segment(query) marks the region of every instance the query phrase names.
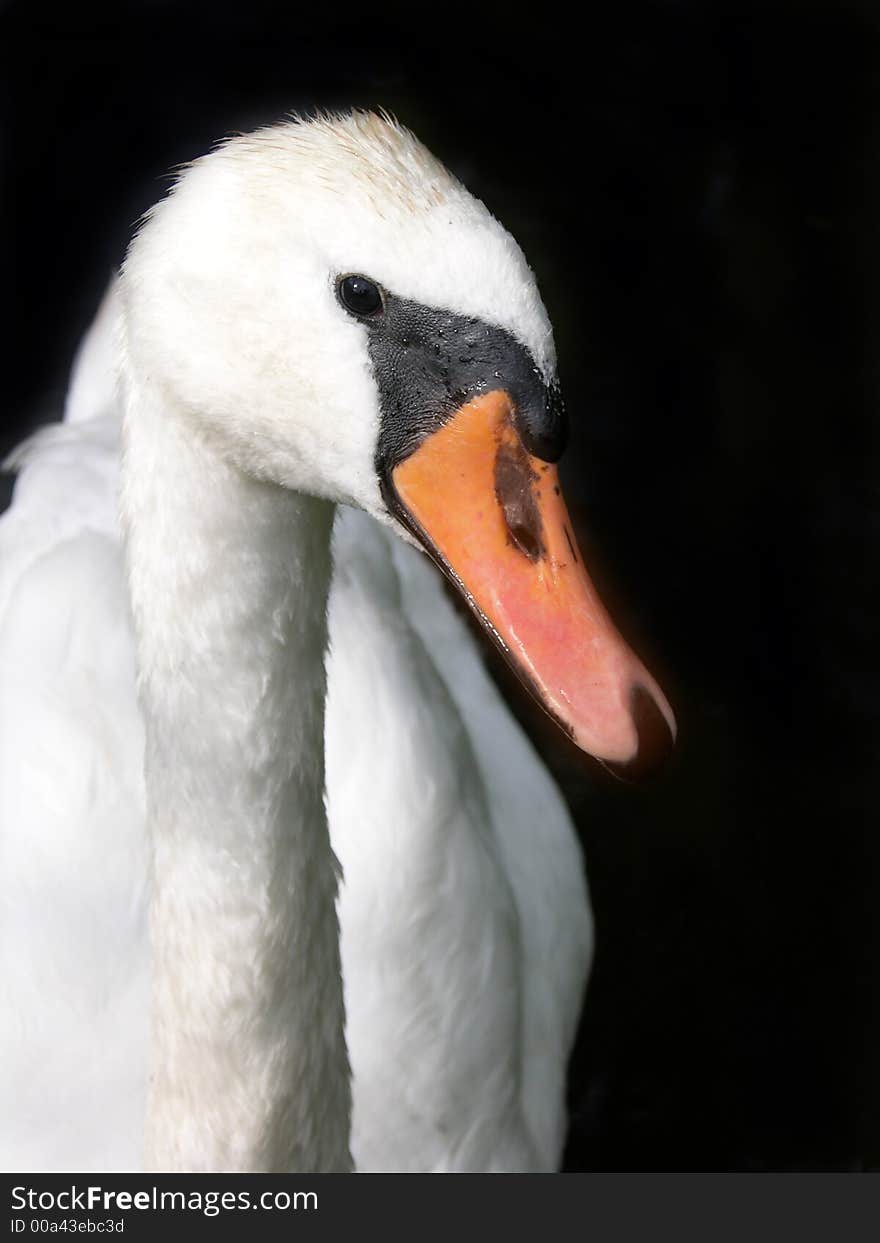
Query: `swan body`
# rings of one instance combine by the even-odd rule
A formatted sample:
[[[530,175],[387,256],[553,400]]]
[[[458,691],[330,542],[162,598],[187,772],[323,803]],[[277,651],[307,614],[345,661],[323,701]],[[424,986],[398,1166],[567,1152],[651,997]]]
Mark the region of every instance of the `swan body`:
[[[326,272],[372,267],[409,296],[487,317],[526,346],[541,373],[553,373],[552,336],[530,274],[512,240],[404,131],[371,117],[270,130],[197,164],[149,223],[83,348],[69,394],[65,423],[23,448],[12,509],[0,520],[0,812],[3,885],[0,984],[2,1007],[2,1163],[7,1168],[138,1169],[145,1145],[154,1169],[347,1169],[349,1140],[358,1170],[556,1169],[564,1135],[564,1075],[592,947],[590,915],[578,846],[560,796],[488,678],[476,649],[423,555],[406,546],[377,486],[373,458],[382,420],[362,333],[326,296]],[[256,198],[259,216],[309,242],[282,254],[267,231],[239,241],[237,228]],[[322,660],[333,507],[344,499],[367,512],[337,511],[326,692]],[[323,823],[324,763],[330,836],[344,879],[337,899],[348,1035],[345,1048],[336,935],[336,864]],[[110,358],[121,354],[123,416],[122,535],[117,512],[120,420]],[[236,314],[215,310],[233,289]],[[290,362],[285,339],[303,347]]]
[[[0,1166],[7,1170],[132,1170],[140,1167],[148,1033],[149,967],[146,907],[148,852],[144,830],[143,727],[135,690],[134,653],[115,502],[119,423],[112,417],[87,423],[72,436],[45,442],[19,474],[12,506],[0,522],[0,950]]]

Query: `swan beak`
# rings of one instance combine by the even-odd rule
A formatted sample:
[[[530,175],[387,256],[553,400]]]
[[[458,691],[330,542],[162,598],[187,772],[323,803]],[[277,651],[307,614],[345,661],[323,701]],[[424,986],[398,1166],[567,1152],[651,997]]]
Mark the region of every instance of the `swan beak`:
[[[577,745],[623,777],[634,780],[653,772],[671,749],[676,733],[674,714],[658,685],[621,637],[597,595],[578,550],[555,466],[527,453],[516,430],[514,404],[506,391],[493,391],[470,400],[390,473],[391,489],[398,513],[458,587],[524,684]]]

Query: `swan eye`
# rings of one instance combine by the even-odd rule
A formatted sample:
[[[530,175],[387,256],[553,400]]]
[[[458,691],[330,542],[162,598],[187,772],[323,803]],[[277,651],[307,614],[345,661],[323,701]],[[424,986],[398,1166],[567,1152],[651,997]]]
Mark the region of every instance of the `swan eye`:
[[[365,276],[359,275],[349,275],[340,279],[337,286],[338,296],[343,306],[354,315],[361,317],[369,317],[380,313],[383,308],[382,294],[378,285]]]

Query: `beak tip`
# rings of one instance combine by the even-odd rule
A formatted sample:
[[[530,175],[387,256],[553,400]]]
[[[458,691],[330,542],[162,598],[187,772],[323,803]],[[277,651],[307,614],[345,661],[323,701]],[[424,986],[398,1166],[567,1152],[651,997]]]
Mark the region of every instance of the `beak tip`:
[[[652,693],[639,683],[633,689],[630,700],[632,717],[636,729],[638,740],[637,750],[632,758],[625,762],[615,762],[603,761],[605,767],[620,779],[628,783],[638,783],[656,777],[669,758],[674,747],[675,739],[674,727],[669,721]]]

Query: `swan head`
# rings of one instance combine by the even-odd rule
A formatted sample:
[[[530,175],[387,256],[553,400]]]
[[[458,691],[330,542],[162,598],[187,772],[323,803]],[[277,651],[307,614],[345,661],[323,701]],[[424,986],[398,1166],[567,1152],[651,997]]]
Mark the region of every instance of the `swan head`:
[[[124,367],[160,389],[168,415],[186,421],[241,470],[266,481],[364,509],[425,548],[455,583],[529,689],[583,749],[619,770],[652,767],[674,737],[674,718],[661,691],[612,626],[586,574],[561,497],[555,465],[565,445],[566,419],[557,379],[552,330],[532,273],[514,238],[411,134],[388,117],[358,112],[283,124],[230,140],[186,169],[170,194],[148,214],[122,269]]]

